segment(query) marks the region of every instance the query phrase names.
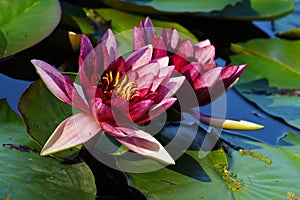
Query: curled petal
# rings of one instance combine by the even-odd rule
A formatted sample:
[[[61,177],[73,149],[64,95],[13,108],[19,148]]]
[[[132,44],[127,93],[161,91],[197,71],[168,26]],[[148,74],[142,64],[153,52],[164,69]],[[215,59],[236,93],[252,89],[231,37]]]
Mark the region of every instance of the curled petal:
[[[84,113],[78,113],[64,120],[56,129],[46,143],[43,148],[40,154],[44,156],[52,154],[74,147],[83,143],[87,141],[96,135],[101,129],[99,125],[95,120],[91,118],[91,116]]]
[[[232,87],[232,86],[236,81],[241,74],[242,74],[246,67],[246,65],[236,66],[232,66],[230,65],[223,68],[221,74],[221,79],[224,83],[224,85],[226,89]]]
[[[127,136],[118,138],[117,139],[119,142],[131,150],[135,152],[145,156],[159,161],[168,164],[175,164],[175,162],[173,159],[160,143],[152,136],[144,131],[140,130],[131,129],[123,127],[119,127],[123,132],[127,133]]]
[[[221,118],[209,116],[203,114],[194,110],[191,110],[192,115],[197,119],[202,122],[206,124],[214,127],[227,129],[230,130],[258,130],[264,128],[264,126],[254,123],[242,120],[236,120]]]
[[[58,99],[75,107],[80,109],[85,112],[89,112],[89,109],[87,105],[75,88],[72,81],[68,76],[64,76],[58,71],[53,67],[47,63],[43,61],[37,60],[33,60],[30,62],[32,62],[40,76],[43,81],[47,87]]]

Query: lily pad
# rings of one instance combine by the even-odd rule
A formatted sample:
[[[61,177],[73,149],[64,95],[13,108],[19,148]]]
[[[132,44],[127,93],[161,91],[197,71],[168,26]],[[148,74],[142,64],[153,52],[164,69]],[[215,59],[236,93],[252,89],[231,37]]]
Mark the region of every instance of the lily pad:
[[[61,11],[59,2],[56,0],[50,0],[46,1],[40,0],[29,0],[25,1],[11,0],[2,0],[0,3],[1,10],[0,17],[0,58],[6,57],[14,54],[32,46],[39,42],[49,35],[55,28],[59,23]]]
[[[98,15],[103,17],[104,20],[109,21],[111,22],[110,27],[113,31],[115,34],[127,31],[131,32],[133,28],[134,27],[139,25],[141,21],[145,21],[146,18],[143,16],[128,13],[113,9],[105,8],[101,9],[96,9],[95,11]],[[181,33],[186,35],[192,39],[197,41],[197,38],[190,32],[185,28],[177,23],[173,22],[165,21],[163,20],[151,19],[153,23],[154,27],[164,28],[175,28]]]
[[[251,21],[256,20],[269,20],[279,18],[288,14],[292,12],[294,7],[294,0],[282,0],[278,1],[268,0],[260,1],[262,0],[249,0],[235,1],[237,0],[207,1],[204,0],[200,1],[186,1],[178,0],[174,1],[160,0],[149,1],[131,0],[122,0],[124,1],[116,0],[105,0],[104,3],[109,6],[118,9],[126,11],[141,13],[156,14],[189,14],[194,16],[216,18],[239,20]]]
[[[5,99],[1,99],[0,102],[0,145],[0,169],[1,173],[0,182],[0,199],[57,199],[63,197],[66,199],[95,199],[96,188],[95,187],[93,175],[85,163],[76,164],[72,165],[62,164],[52,158],[41,157],[36,151],[38,147],[26,133],[26,130],[22,121],[21,117],[11,110]]]
[[[283,143],[286,142],[291,146],[288,151],[281,146],[273,147],[260,143],[244,140],[248,145],[252,145],[256,148],[244,152],[234,151],[230,153],[230,159],[224,160],[225,152],[220,148],[209,153],[207,157],[200,159],[198,150],[187,150],[184,155],[176,161],[176,165],[152,172],[137,174],[131,173],[127,174],[129,179],[129,184],[143,192],[149,199],[241,199],[245,200],[260,199],[285,199],[287,195],[293,194],[298,195],[299,182],[297,178],[300,174],[299,170],[297,170],[300,166],[300,155],[292,150],[300,144],[298,140],[293,142],[282,139]]]
[[[236,87],[241,94],[249,100],[256,103],[260,108],[271,115],[283,118],[286,122],[292,126],[296,127],[300,130],[300,96],[292,95],[299,90],[280,90],[275,87],[269,87],[267,80],[261,79],[256,81],[244,84],[240,84]]]
[[[282,93],[267,91],[271,89],[279,91],[296,91],[300,89],[300,62],[297,53],[300,49],[300,41],[290,41],[278,39],[257,39],[244,43],[232,45],[232,51],[240,55],[231,56],[234,65],[235,64],[247,63],[247,68],[241,77],[236,89],[245,97],[249,100],[257,104],[261,109],[270,114],[284,119],[289,124],[298,128],[300,128],[299,116],[296,111],[299,103],[299,96],[291,95],[288,92]],[[267,78],[267,83],[257,82],[263,78]]]
[[[270,20],[279,18],[284,16],[292,12],[294,8],[294,0],[281,0],[277,1],[271,0],[263,0],[265,1],[257,0],[244,0],[234,6],[229,6],[220,11],[208,13],[199,13],[198,15],[200,16],[220,18],[224,19],[237,20],[251,21],[256,20]]]
[[[282,38],[293,39],[300,39],[300,28],[296,28],[294,29],[289,30],[282,32],[278,33],[277,36]]]
[[[104,3],[110,6],[118,8],[124,7],[129,10],[132,11],[136,11],[134,12],[138,11],[133,9],[135,8],[139,8],[139,12],[145,12],[153,10],[161,12],[176,13],[180,13],[185,12],[189,13],[198,12],[209,12],[218,10],[222,10],[224,7],[229,6],[235,5],[240,0],[212,0],[208,1],[202,0],[193,0],[189,1],[179,0],[172,1],[168,0],[148,0],[144,1],[138,0],[119,0],[109,1],[105,0]],[[141,7],[137,7],[137,5],[139,6]]]
[[[24,92],[19,101],[18,107],[22,115],[24,121],[27,128],[27,133],[42,147],[46,142],[58,125],[65,119],[73,114],[72,107],[66,104],[59,100],[49,91],[41,80],[37,80],[36,82],[32,83],[28,89]],[[75,148],[57,154],[58,156],[69,159],[74,159],[78,155],[79,149]]]

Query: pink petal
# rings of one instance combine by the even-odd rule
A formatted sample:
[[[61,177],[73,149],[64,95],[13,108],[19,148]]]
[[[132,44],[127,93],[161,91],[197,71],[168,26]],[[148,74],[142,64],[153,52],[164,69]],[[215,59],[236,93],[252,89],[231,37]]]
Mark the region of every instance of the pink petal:
[[[190,62],[185,57],[185,56],[179,53],[177,53],[172,56],[173,64],[174,66],[175,64],[175,70],[177,71],[181,71],[179,70]]]
[[[169,64],[169,57],[167,56],[163,56],[165,57],[161,57],[154,60],[154,61],[159,63],[160,64],[160,68],[163,68],[168,66]]]
[[[78,113],[64,120],[56,129],[46,143],[41,151],[41,155],[48,155],[52,154],[74,147],[87,141],[96,135],[102,129],[99,125],[91,116],[84,113]]]
[[[166,97],[172,97],[177,91],[181,86],[183,83],[185,79],[185,77],[183,76],[179,76],[177,77],[173,77],[169,79],[168,83],[164,84],[165,87],[169,88],[169,92],[164,96]]]
[[[153,38],[152,41],[153,49],[154,47],[153,54],[153,58],[155,59],[167,56],[167,52],[165,44],[162,37],[161,36],[158,38]]]
[[[169,44],[172,49],[176,49],[178,44],[179,44],[180,40],[180,38],[179,34],[177,30],[173,28],[172,30],[171,28],[170,35],[170,42]]]
[[[152,40],[152,38],[156,37],[155,36],[155,30],[153,26],[152,22],[148,16],[145,21],[144,26],[145,38],[146,44],[151,44]]]
[[[133,49],[136,50],[141,48],[145,46],[146,45],[146,41],[144,39],[144,33],[143,29],[142,29],[135,27],[134,28],[132,33],[133,43]]]
[[[213,101],[223,94],[230,88],[235,84],[238,79],[238,78],[244,70],[246,66],[247,65],[243,65],[239,66],[228,66],[222,69],[220,80],[217,82],[215,86],[211,88],[210,95],[211,101]]]
[[[197,61],[202,64],[206,64],[214,61],[215,53],[215,47],[212,45],[208,45],[210,46],[207,46],[199,48],[194,46],[194,56]]]
[[[92,44],[89,39],[86,35],[82,35],[80,50],[79,61],[79,73],[81,85],[85,88],[89,86],[90,85],[94,85],[97,83],[96,82],[93,77],[96,77],[95,62],[95,53]]]
[[[198,100],[199,104],[199,106],[203,106],[209,103],[218,97],[219,95],[224,93],[224,89],[223,88],[223,92],[219,91],[219,87],[218,85],[218,90],[215,90],[216,86],[220,81],[220,77],[222,68],[220,67],[216,67],[218,68],[214,68],[203,74],[202,76],[198,77],[194,83],[194,86]]]
[[[123,127],[119,128],[124,132],[127,133],[126,137],[117,138],[118,141],[125,146],[131,150],[137,153],[145,156],[159,161],[168,164],[175,164],[174,160],[172,158],[169,154],[159,142],[153,137],[149,134],[141,130],[130,129],[128,128]]]
[[[86,112],[90,112],[88,106],[74,87],[72,80],[67,76],[64,76],[58,71],[55,68],[43,61],[37,60],[32,60],[31,62],[35,67],[41,78],[47,87],[56,97],[62,101],[82,110],[82,111]]]
[[[150,85],[151,87],[153,81],[155,78],[156,77],[152,74],[146,74],[142,76],[135,80],[136,84],[137,84],[138,88],[150,88]]]
[[[102,39],[102,40],[105,44],[108,51],[109,57],[110,58],[109,63],[111,63],[116,60],[118,56],[118,52],[116,40],[114,35],[112,31],[110,30],[112,29],[108,29],[104,35]]]
[[[178,53],[180,53],[184,55],[185,55],[186,58],[194,56],[193,55],[193,45],[190,40],[186,40],[182,41],[178,46],[177,49]]]
[[[201,64],[196,62],[195,64],[195,62],[187,65],[186,65],[179,70],[180,73],[186,77],[186,79],[192,83],[196,80],[196,78],[200,76],[201,74],[200,68]]]
[[[208,40],[204,40],[199,42],[193,45],[200,48],[211,45],[210,41],[207,39]]]
[[[102,125],[101,126],[104,131],[108,134],[114,137],[127,137],[127,134],[122,131],[119,127],[115,127],[109,124],[109,123],[104,122],[100,124]]]
[[[208,71],[199,77],[194,81],[194,87],[196,90],[200,88],[211,88],[216,84],[219,79],[221,75],[222,68],[220,67],[216,67],[218,68],[214,68]]]
[[[141,101],[131,106],[130,106],[129,110],[130,116],[132,120],[132,121],[136,121],[144,115],[145,115],[146,112],[149,111],[150,107],[153,105],[153,101],[149,100],[143,100],[145,101]]]
[[[126,71],[128,71],[131,69],[135,70],[137,68],[146,64],[151,60],[153,48],[152,49],[152,45],[148,45],[135,51],[129,56],[126,59],[126,64],[127,68]]]
[[[156,76],[158,74],[160,66],[158,62],[153,62],[149,63],[136,69],[137,70],[133,70],[139,75],[139,77],[143,76],[147,74],[152,74]]]
[[[144,116],[135,122],[138,124],[139,124],[147,122],[155,118],[163,113],[173,105],[177,100],[176,98],[165,98],[158,104],[152,107],[148,115],[144,115]]]
[[[237,66],[233,66],[229,65],[230,66],[227,66],[222,69],[221,78],[223,80],[225,88],[230,88],[236,81],[241,74],[242,74],[246,67],[246,65]]]
[[[95,102],[93,107],[94,109],[94,116],[98,119],[96,120],[102,122],[105,121],[114,121],[114,116],[111,108],[105,104],[103,103],[101,98],[95,98]]]
[[[91,78],[97,79],[96,78],[96,76],[98,75],[102,76],[105,70],[113,61],[114,55],[115,52],[112,53],[113,55],[110,56],[110,54],[109,50],[106,45],[105,41],[100,40],[95,48],[95,65],[94,69],[95,73],[95,76]]]

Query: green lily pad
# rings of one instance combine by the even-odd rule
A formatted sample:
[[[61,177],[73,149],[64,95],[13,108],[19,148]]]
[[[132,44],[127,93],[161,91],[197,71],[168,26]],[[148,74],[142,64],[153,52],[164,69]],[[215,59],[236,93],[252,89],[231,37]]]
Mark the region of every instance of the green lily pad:
[[[87,165],[83,163],[71,165],[61,164],[52,158],[41,157],[36,151],[38,148],[27,134],[23,123],[21,117],[11,110],[5,99],[0,99],[0,145],[0,169],[1,173],[0,182],[0,199],[58,199],[62,197],[65,199],[95,199],[96,188],[95,187],[93,174],[87,166]]]
[[[280,0],[281,1],[267,0],[262,1],[260,0],[243,0],[242,2],[237,4],[234,6],[229,6],[220,11],[208,13],[199,13],[198,16],[212,17],[225,19],[236,20],[243,20],[247,21],[260,20],[270,20],[279,18],[284,16],[292,12],[294,8],[294,0],[288,0],[284,1]]]
[[[261,79],[256,81],[248,83],[242,84],[237,85],[236,88],[241,94],[249,100],[256,103],[258,107],[259,107],[263,110],[271,115],[283,118],[286,122],[291,125],[300,129],[300,96],[296,96],[292,94],[300,90],[279,90],[275,87],[269,87],[268,83],[265,79]]]
[[[232,51],[239,55],[230,56],[234,64],[238,64],[247,63],[247,68],[240,78],[240,80],[236,88],[241,94],[249,100],[255,103],[263,110],[270,114],[284,119],[289,124],[298,128],[300,128],[299,114],[297,112],[299,101],[299,96],[290,94],[291,90],[295,92],[300,89],[300,61],[296,52],[300,51],[300,41],[290,41],[278,39],[257,39],[244,43],[232,45]],[[259,81],[264,78],[268,79],[267,83]]]
[[[0,3],[1,10],[0,17],[0,58],[6,57],[21,51],[34,45],[42,40],[50,34],[55,28],[59,22],[61,13],[59,1],[55,0],[50,0],[46,1],[40,0],[29,0],[25,1],[11,0],[2,0]]]
[[[289,30],[282,32],[278,33],[277,36],[282,38],[293,39],[300,39],[300,28],[296,28],[294,29]]]
[[[212,0],[208,1],[202,0],[193,0],[189,1],[179,0],[172,1],[168,0],[148,0],[144,1],[138,0],[117,0],[111,1],[105,0],[104,3],[108,5],[113,7],[126,9],[131,11],[140,12],[144,12],[155,11],[171,13],[180,13],[187,12],[185,13],[202,12],[209,12],[218,10],[222,10],[226,6],[234,5],[241,0]],[[137,11],[136,8],[140,8]]]
[[[200,1],[185,1],[179,0],[173,1],[161,0],[143,1],[125,0],[121,1],[117,0],[105,0],[104,3],[109,6],[115,8],[126,11],[133,12],[153,14],[176,14],[180,13],[189,14],[193,14],[193,16],[216,18],[239,20],[251,21],[256,20],[269,20],[278,18],[286,15],[292,12],[294,7],[294,0],[279,1],[267,0],[262,1],[260,0],[249,0],[235,1],[237,0],[207,1],[204,0]]]
[[[141,174],[128,173],[129,184],[143,192],[149,199],[240,199],[244,200],[261,199],[285,199],[289,195],[299,195],[299,182],[297,178],[300,174],[298,169],[300,166],[300,155],[292,150],[300,145],[299,140],[293,141],[283,139],[281,143],[290,144],[290,149],[286,149],[281,145],[277,147],[273,147],[260,143],[247,140],[242,140],[249,145],[252,145],[257,148],[247,151],[234,151],[230,153],[230,159],[226,160],[225,152],[220,148],[211,152],[204,158],[199,158],[199,150],[187,150],[183,156],[176,161],[176,165],[155,171]],[[292,136],[300,138],[295,135]]]
[[[22,115],[24,121],[27,128],[27,133],[42,147],[46,142],[58,125],[65,119],[73,114],[72,107],[65,103],[59,100],[49,91],[41,80],[37,80],[36,82],[32,83],[28,89],[24,92],[19,101],[18,107]],[[79,149],[74,148],[57,154],[57,156],[64,158],[70,159],[74,159],[78,155]]]
[[[134,26],[139,26],[139,25],[141,21],[145,21],[146,18],[143,16],[128,13],[120,11],[113,9],[105,8],[103,9],[96,9],[95,11],[98,15],[103,17],[104,20],[109,21],[111,22],[110,27],[116,35],[117,34],[125,31],[129,31],[131,37],[131,32]],[[192,39],[197,41],[197,38],[190,32],[185,28],[177,23],[154,19],[151,19],[153,23],[154,27],[164,28],[175,28],[181,33],[186,35]],[[90,12],[92,11],[87,11]]]

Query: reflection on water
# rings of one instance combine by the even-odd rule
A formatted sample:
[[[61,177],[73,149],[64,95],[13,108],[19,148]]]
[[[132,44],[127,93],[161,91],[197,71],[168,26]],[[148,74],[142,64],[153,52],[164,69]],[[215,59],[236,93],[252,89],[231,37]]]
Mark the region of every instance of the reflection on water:
[[[0,98],[7,98],[8,102],[8,103],[14,111],[19,113],[18,110],[17,106],[18,102],[19,99],[22,94],[31,83],[30,81],[27,81],[15,79],[9,77],[2,74],[0,74]]]

